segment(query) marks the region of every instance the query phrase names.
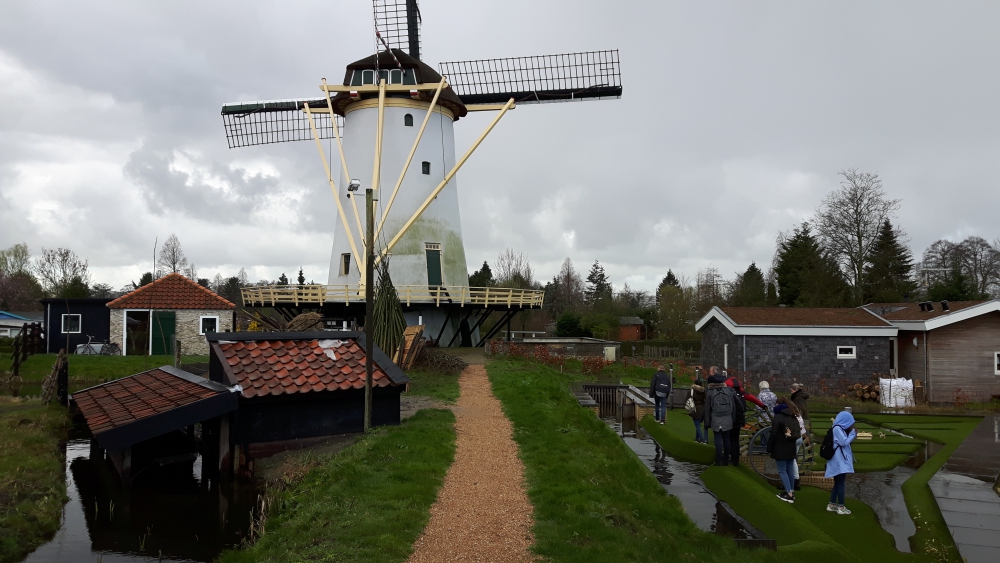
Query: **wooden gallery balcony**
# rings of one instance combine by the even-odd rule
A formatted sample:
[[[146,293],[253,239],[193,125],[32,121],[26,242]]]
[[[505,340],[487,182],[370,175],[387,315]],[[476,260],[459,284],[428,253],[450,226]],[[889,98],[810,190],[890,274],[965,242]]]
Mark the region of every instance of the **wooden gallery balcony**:
[[[407,308],[424,305],[436,307],[467,307],[497,309],[517,309],[542,308],[545,291],[492,287],[444,286],[427,286],[404,285],[396,287],[401,304]],[[241,289],[243,304],[248,307],[320,307],[337,304],[350,305],[364,303],[363,289],[358,285],[316,285],[280,285],[246,287]]]

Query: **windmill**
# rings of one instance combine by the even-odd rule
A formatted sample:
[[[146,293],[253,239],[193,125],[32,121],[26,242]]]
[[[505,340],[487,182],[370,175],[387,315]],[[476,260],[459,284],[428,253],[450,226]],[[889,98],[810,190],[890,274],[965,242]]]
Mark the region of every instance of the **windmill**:
[[[469,288],[458,200],[456,174],[507,112],[518,105],[620,98],[622,94],[618,50],[611,50],[522,57],[444,62],[436,70],[421,60],[420,12],[417,0],[374,0],[375,48],[372,55],[348,64],[342,84],[330,84],[323,78],[318,97],[224,104],[222,114],[230,148],[313,139],[319,153],[338,209],[327,285],[252,287],[242,291],[245,306],[275,307],[289,316],[306,308],[322,308],[325,319],[339,323],[360,317],[366,283],[367,211],[363,219],[355,193],[372,187],[378,207],[373,212],[373,265],[389,259],[389,269],[409,324],[424,324],[431,339],[445,346],[476,339],[479,346],[501,329],[519,311],[542,306],[543,292],[529,289]],[[456,159],[453,124],[472,111],[496,112],[495,117],[461,157]],[[494,312],[501,318],[479,339],[479,329]],[[323,143],[329,143],[330,159]]]

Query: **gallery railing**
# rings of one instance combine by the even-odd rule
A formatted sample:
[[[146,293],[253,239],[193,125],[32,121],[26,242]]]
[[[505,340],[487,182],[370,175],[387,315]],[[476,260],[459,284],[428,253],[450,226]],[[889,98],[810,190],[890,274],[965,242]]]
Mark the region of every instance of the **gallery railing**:
[[[494,287],[440,286],[425,286],[404,285],[395,287],[401,303],[408,306],[413,304],[460,305],[518,308],[540,308],[544,300],[544,291]],[[280,285],[244,287],[241,291],[244,306],[319,305],[326,303],[364,303],[363,287],[356,285],[315,285]]]

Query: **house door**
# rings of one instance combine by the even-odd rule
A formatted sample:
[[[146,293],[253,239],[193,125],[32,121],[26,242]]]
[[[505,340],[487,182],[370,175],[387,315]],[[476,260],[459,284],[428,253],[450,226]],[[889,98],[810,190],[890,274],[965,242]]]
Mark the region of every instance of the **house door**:
[[[898,353],[897,337],[889,337],[889,353],[888,357],[889,361],[889,374],[896,377],[897,373]]]
[[[428,283],[428,285],[433,287],[442,286],[441,260],[441,247],[440,243],[425,243]]]
[[[152,318],[152,341],[151,345],[152,355],[172,355],[175,336],[175,311],[154,311]]]
[[[127,311],[125,314],[125,355],[148,355],[149,351],[149,339],[150,311]]]

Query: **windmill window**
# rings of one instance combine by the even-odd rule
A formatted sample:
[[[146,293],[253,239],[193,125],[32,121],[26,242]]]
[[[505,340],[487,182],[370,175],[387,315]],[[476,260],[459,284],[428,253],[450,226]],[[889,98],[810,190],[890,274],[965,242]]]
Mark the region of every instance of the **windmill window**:
[[[404,126],[411,127],[413,126],[413,118],[412,114],[405,114],[404,117]]]
[[[856,346],[837,346],[837,359],[856,359]]]
[[[403,70],[403,84],[412,85],[417,84],[414,69],[410,68]]]
[[[362,84],[366,85],[370,84],[374,84],[375,80],[375,70],[361,70],[362,80]]]
[[[348,275],[350,271],[351,255],[350,253],[345,253],[341,255],[340,275],[344,276]]]
[[[431,163],[427,161],[423,161],[422,164],[422,174],[426,175],[430,175],[431,171]]]
[[[62,314],[62,333],[69,333],[74,334],[81,333],[81,314]]]

